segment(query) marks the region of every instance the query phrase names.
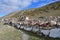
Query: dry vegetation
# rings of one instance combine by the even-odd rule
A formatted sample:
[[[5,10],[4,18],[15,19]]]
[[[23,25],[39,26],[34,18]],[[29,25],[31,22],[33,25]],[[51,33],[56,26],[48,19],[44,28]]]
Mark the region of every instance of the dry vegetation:
[[[36,9],[32,8],[34,9],[23,10],[18,12],[14,12],[4,17],[5,18],[14,17],[18,18],[22,15],[28,16],[32,18],[37,18],[47,16],[60,16],[60,1],[54,3],[52,3],[43,7],[39,8],[34,8]]]

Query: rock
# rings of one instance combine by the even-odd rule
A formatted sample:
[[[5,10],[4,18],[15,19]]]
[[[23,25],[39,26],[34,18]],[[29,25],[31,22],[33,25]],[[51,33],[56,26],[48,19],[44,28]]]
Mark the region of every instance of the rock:
[[[49,37],[58,38],[60,38],[60,28],[54,28],[56,29],[51,29],[50,32]]]
[[[42,30],[40,30],[42,34],[43,33],[45,36],[49,35],[49,30],[40,29]]]

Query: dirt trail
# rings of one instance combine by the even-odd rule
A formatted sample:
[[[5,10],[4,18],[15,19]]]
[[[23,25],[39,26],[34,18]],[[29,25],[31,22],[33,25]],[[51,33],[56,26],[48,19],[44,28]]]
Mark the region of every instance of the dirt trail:
[[[29,39],[29,35],[25,33],[23,33],[22,38],[22,40],[28,40]]]
[[[22,40],[29,40],[29,35],[26,33],[22,31],[21,34],[22,32]]]

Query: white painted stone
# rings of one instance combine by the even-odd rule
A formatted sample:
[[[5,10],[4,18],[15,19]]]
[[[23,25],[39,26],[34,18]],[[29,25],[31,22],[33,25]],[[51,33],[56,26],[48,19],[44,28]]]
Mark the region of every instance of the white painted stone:
[[[26,20],[29,20],[29,17],[26,17]]]
[[[31,31],[36,32],[40,30],[37,28],[33,28],[33,30]]]
[[[32,29],[32,27],[24,27],[24,30],[31,31]]]
[[[55,25],[56,23],[56,21],[51,20],[51,25]]]
[[[49,30],[45,30],[41,29],[40,31],[42,31],[40,32],[47,36],[48,34],[49,36]]]
[[[21,25],[17,24],[17,28],[20,28],[20,26]]]
[[[58,38],[56,37],[60,38],[60,28],[54,28],[56,29],[51,29],[50,31],[50,35],[49,36],[54,38]]]
[[[25,27],[23,26],[19,27],[22,29]]]

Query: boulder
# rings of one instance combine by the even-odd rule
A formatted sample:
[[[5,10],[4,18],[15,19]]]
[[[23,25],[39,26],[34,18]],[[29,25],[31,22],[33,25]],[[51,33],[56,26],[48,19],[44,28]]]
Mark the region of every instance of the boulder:
[[[50,32],[49,37],[58,38],[60,38],[60,28],[54,28],[56,29],[51,29]]]
[[[46,37],[47,35],[48,37],[50,30],[46,30],[42,29],[40,30],[42,34],[43,33]]]

